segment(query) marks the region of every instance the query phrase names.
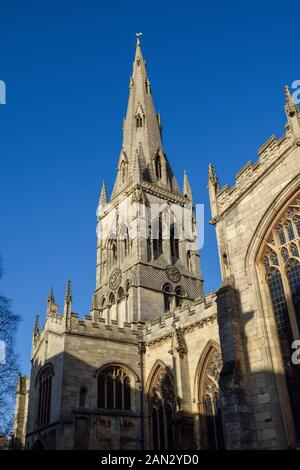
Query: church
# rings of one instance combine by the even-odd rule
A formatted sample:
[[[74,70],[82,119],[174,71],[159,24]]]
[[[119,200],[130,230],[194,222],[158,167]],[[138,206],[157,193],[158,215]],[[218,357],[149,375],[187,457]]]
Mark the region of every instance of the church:
[[[97,211],[96,285],[89,314],[82,319],[73,311],[71,282],[67,283],[63,310],[59,311],[52,288],[47,301],[45,324],[40,328],[38,317],[33,328],[30,377],[20,376],[17,387],[14,428],[14,445],[27,449],[161,450],[210,449],[278,449],[298,448],[300,436],[300,366],[292,361],[293,341],[300,336],[300,113],[289,90],[285,86],[285,111],[287,120],[283,135],[279,138],[272,136],[260,147],[256,163],[249,162],[237,173],[233,187],[220,185],[214,166],[209,165],[208,186],[211,209],[211,221],[216,231],[222,278],[220,288],[214,293],[205,293],[197,240],[197,213],[187,172],[180,187],[163,147],[161,119],[156,110],[138,35],[130,84],[127,112],[123,124],[123,139],[114,186],[110,198],[103,183]]]

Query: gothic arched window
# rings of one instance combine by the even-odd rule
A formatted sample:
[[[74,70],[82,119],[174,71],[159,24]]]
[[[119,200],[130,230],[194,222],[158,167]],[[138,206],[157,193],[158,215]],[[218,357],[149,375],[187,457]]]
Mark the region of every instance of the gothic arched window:
[[[156,258],[163,253],[163,230],[162,213],[159,213],[158,217],[154,220],[154,224],[153,243],[153,253],[155,258]]]
[[[155,160],[155,174],[157,179],[160,180],[162,177],[161,160],[161,159],[159,155],[156,155]]]
[[[224,448],[224,441],[221,408],[219,394],[219,377],[222,366],[221,354],[215,347],[211,346],[206,355],[200,372],[199,383],[200,420],[201,432],[200,431],[201,443],[201,448],[206,449],[220,449]]]
[[[172,307],[173,291],[172,287],[170,284],[166,284],[163,288],[164,302],[164,308],[165,312],[171,311]]]
[[[97,404],[98,408],[125,410],[131,410],[131,393],[130,378],[126,371],[121,366],[107,366],[99,372],[97,380],[98,386],[98,397]]]
[[[300,201],[297,199],[285,209],[277,223],[270,231],[270,236],[263,250],[262,257],[262,263],[264,267],[264,277],[267,288],[267,293],[270,299],[273,310],[275,323],[277,331],[282,361],[285,372],[286,384],[294,420],[295,428],[297,437],[300,438],[300,373],[299,366],[293,364],[291,360],[293,351],[292,344],[297,337],[299,333],[295,331],[297,324],[300,331],[300,272],[299,247],[300,239],[298,222],[300,219]]]
[[[143,119],[141,115],[137,115],[136,120],[136,126],[137,128],[141,128],[143,125]]]
[[[117,240],[115,234],[112,234],[109,238],[107,246],[108,250],[109,266],[110,269],[113,266],[117,263],[118,255],[118,251]]]
[[[183,288],[181,286],[177,286],[175,290],[175,301],[176,307],[180,307],[184,304],[183,303],[185,297],[185,294]]]
[[[48,365],[44,366],[44,368],[39,372],[37,384],[38,388],[38,401],[37,424],[41,426],[49,424],[50,420],[51,405],[52,391],[52,382],[54,373],[52,365]]]
[[[129,253],[130,246],[129,233],[128,227],[125,225],[123,225],[121,230],[120,233],[121,251],[123,260],[125,258],[126,258]]]
[[[179,258],[179,239],[178,234],[176,228],[177,228],[175,224],[173,223],[170,228],[170,243],[171,253],[171,257],[177,259]]]
[[[154,375],[153,382],[149,392],[149,404],[151,416],[151,424],[152,446],[153,450],[171,450],[175,448],[174,437],[174,417],[176,409],[176,402],[173,381],[166,369],[159,367]]]

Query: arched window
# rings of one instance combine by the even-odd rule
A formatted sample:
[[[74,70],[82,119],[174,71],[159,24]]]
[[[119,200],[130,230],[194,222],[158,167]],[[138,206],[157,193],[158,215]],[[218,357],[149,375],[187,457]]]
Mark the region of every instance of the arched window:
[[[175,224],[173,223],[170,228],[170,243],[171,253],[171,257],[177,259],[179,258],[179,239],[178,234],[176,228],[177,228]]]
[[[99,372],[97,380],[98,384],[98,408],[112,409],[127,410],[131,410],[131,394],[130,377],[122,367],[116,366],[107,366]]]
[[[153,252],[155,259],[163,253],[163,232],[162,217],[162,213],[160,213],[156,218],[154,221],[153,245]]]
[[[123,225],[120,231],[120,237],[121,251],[122,257],[123,259],[127,257],[129,253],[130,249],[129,231],[127,226],[125,225]]]
[[[176,409],[176,402],[173,381],[166,369],[162,367],[158,367],[157,371],[154,375],[153,382],[149,392],[149,405],[151,416],[151,423],[152,445],[153,450],[171,450],[175,448],[174,435],[174,417]]]
[[[267,294],[270,299],[273,310],[275,325],[276,325],[282,361],[285,372],[286,383],[293,415],[297,439],[300,439],[300,371],[299,366],[293,364],[291,360],[293,350],[291,346],[294,340],[297,339],[297,334],[293,329],[292,325],[298,324],[298,330],[300,330],[300,277],[299,248],[300,237],[298,223],[300,219],[300,201],[297,199],[285,209],[276,225],[271,229],[269,238],[262,252],[262,262],[264,273],[264,277],[267,288]]]
[[[155,174],[157,179],[160,180],[162,177],[161,163],[161,159],[159,155],[156,155],[155,160]]]
[[[206,449],[220,449],[224,448],[224,443],[222,417],[219,395],[219,377],[222,366],[221,354],[215,347],[211,346],[206,355],[200,372],[199,387],[200,417],[200,428],[201,448]]]
[[[108,246],[108,248],[109,268],[113,267],[117,262],[118,256],[118,251],[117,242],[115,234],[111,234],[109,238],[107,248]]]
[[[171,311],[172,307],[173,292],[172,287],[170,284],[165,284],[163,288],[164,302],[164,308],[165,312]]]
[[[51,405],[52,393],[52,382],[54,373],[52,365],[46,365],[40,372],[38,376],[38,380],[37,384],[38,388],[38,401],[37,424],[41,426],[49,424],[50,420]]]
[[[286,268],[286,272],[289,283],[289,286],[292,294],[292,298],[296,316],[300,330],[300,265],[298,261],[292,258],[288,263]]]
[[[137,115],[136,120],[136,127],[139,128],[143,127],[143,119],[141,115]]]
[[[121,286],[118,290],[118,299],[121,299],[125,297],[125,293],[123,288]]]
[[[187,253],[187,269],[190,271],[192,271],[192,255],[190,250],[188,250]]]
[[[175,303],[176,307],[180,307],[183,305],[184,297],[185,299],[185,294],[183,288],[181,286],[177,286],[175,290]]]

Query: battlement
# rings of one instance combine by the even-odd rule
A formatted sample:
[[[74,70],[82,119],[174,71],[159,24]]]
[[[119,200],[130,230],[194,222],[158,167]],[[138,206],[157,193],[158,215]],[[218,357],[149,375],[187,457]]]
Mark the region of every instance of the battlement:
[[[158,340],[165,336],[169,336],[173,334],[175,328],[179,327],[182,329],[190,328],[192,324],[197,324],[204,323],[207,321],[216,321],[217,308],[215,300],[216,299],[216,295],[212,293],[208,293],[204,300],[197,300],[191,305],[187,305],[175,309],[174,312],[170,312],[163,316],[158,317],[152,321],[145,324],[145,339],[146,343]]]
[[[269,167],[289,149],[294,145],[289,126],[287,124],[286,128],[286,132],[279,140],[273,135],[259,148],[258,153],[259,159],[255,162],[250,161],[235,175],[235,184],[230,187],[227,185],[223,186],[216,194],[216,199],[219,216],[227,209],[258,180]]]
[[[193,323],[202,321],[205,322],[211,316],[216,316],[215,293],[208,293],[204,299],[198,299],[191,304],[187,304],[153,320],[148,322],[140,322],[124,323],[120,325],[113,319],[108,325],[104,318],[98,318],[95,322],[92,315],[85,315],[83,319],[80,319],[79,314],[72,312],[67,323],[65,316],[60,314],[56,316],[47,316],[45,323],[40,332],[34,336],[32,349],[33,355],[44,338],[46,334],[52,333],[57,335],[70,334],[85,336],[114,341],[121,341],[137,343],[139,341],[149,342],[155,338],[164,336],[170,334],[174,331],[174,326],[184,328]]]

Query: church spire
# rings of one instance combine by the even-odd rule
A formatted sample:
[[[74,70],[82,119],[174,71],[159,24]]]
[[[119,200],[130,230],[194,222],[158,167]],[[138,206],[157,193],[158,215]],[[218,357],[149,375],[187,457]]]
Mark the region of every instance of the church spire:
[[[136,48],[132,74],[130,79],[129,96],[126,116],[123,122],[123,140],[116,182],[112,194],[112,198],[116,196],[124,187],[132,181],[133,169],[135,162],[136,151],[138,150],[141,158],[141,151],[145,161],[145,170],[143,173],[143,180],[149,181],[173,192],[180,194],[180,190],[164,153],[161,134],[161,123],[160,116],[156,113],[153,101],[150,84],[147,73],[146,67],[146,63],[143,56],[140,39],[141,33],[137,33]],[[158,155],[160,159],[162,168],[166,173],[155,171],[155,159]]]

